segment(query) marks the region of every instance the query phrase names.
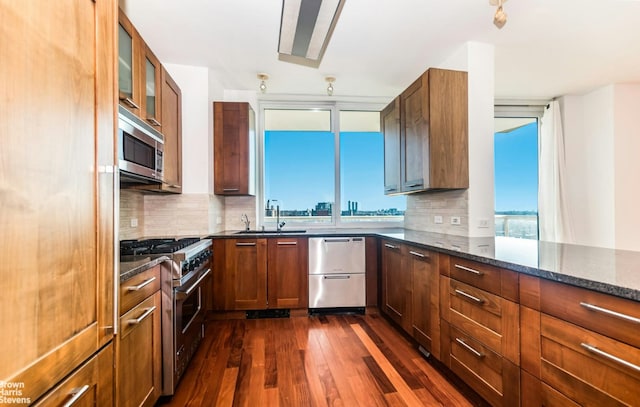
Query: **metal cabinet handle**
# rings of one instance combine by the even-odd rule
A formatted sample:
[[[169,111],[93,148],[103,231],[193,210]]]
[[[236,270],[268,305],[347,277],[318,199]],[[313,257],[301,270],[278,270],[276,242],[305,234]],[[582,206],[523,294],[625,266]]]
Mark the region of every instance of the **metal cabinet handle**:
[[[473,354],[477,357],[482,359],[485,355],[482,353],[478,351],[466,343],[463,339],[456,337],[455,339],[457,343],[458,343],[465,349]]]
[[[237,241],[236,246],[256,246],[256,243],[254,242],[238,242]]]
[[[139,109],[139,106],[131,99],[127,97],[122,97],[119,99],[130,107],[135,109]]]
[[[397,191],[397,188],[385,188],[385,192],[390,192]]]
[[[128,324],[131,325],[135,325],[139,324],[156,310],[156,306],[155,305],[151,307],[146,309],[145,312],[135,319],[128,320]]]
[[[483,275],[483,273],[474,269],[463,266],[456,264],[455,263],[454,267],[471,273],[479,276]]]
[[[640,372],[640,366],[632,363],[613,355],[603,351],[592,345],[584,343],[581,343],[581,346],[587,350],[598,355],[638,372]]]
[[[283,242],[279,241],[278,240],[277,245],[281,246],[280,245],[284,246],[289,245],[297,245],[297,242],[295,241],[285,241]]]
[[[127,287],[127,291],[138,291],[140,290],[151,283],[156,280],[156,277],[155,276],[150,278],[149,279],[144,281],[138,285],[137,286]]]
[[[398,249],[398,246],[396,246],[389,244],[385,243],[384,246],[390,249]]]
[[[90,389],[90,385],[85,385],[80,388],[76,389],[75,389],[69,394],[72,395],[71,399],[64,404],[63,407],[71,407]]]
[[[416,256],[416,257],[425,258],[429,258],[429,256],[418,252],[413,251],[409,251],[410,254]]]
[[[329,239],[325,238],[324,241],[324,242],[329,243],[345,243],[350,242],[350,239],[346,238],[337,238]]]
[[[640,324],[640,318],[638,318],[611,310],[604,308],[589,303],[581,302],[580,301],[580,305],[588,309],[593,311],[602,313],[606,315],[614,317],[625,321],[630,322],[637,324]]]
[[[406,186],[406,187],[411,188],[416,187],[420,187],[424,185],[423,183],[415,183],[407,185]]]
[[[161,123],[156,120],[155,118],[151,117],[146,119],[148,120],[147,121],[154,126],[159,127],[161,126]]]
[[[223,191],[226,192],[235,192],[239,191],[239,188],[223,188]]]
[[[350,276],[348,275],[326,275],[325,274],[324,279],[350,279]]]
[[[484,300],[482,299],[467,293],[461,290],[457,289],[454,289],[455,293],[475,302],[479,303],[480,304],[484,303]]]
[[[179,300],[183,299],[189,296],[192,292],[196,290],[202,281],[210,274],[211,270],[212,269],[207,269],[190,288],[185,291],[176,291],[176,298]]]

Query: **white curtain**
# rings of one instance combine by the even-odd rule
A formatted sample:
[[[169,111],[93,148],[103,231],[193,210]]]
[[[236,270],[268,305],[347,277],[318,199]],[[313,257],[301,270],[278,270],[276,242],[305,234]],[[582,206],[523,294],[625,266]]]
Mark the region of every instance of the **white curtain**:
[[[560,107],[558,101],[551,101],[541,120],[541,131],[539,141],[539,191],[538,196],[539,226],[539,240],[566,243],[574,242],[569,209],[568,195],[566,188],[566,168],[565,143],[562,125]]]

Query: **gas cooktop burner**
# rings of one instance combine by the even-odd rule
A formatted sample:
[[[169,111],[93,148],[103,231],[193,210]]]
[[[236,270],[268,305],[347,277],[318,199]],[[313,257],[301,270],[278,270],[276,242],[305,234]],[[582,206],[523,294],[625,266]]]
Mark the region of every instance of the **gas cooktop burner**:
[[[176,252],[185,248],[194,243],[198,242],[200,238],[189,238],[175,239],[171,238],[169,239],[158,239],[136,240],[124,240],[120,242],[120,254],[125,255],[163,254]]]

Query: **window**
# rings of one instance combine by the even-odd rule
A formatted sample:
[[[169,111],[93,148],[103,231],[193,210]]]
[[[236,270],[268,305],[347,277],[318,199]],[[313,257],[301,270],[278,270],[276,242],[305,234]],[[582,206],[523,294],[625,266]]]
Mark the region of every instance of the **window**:
[[[538,118],[495,118],[494,148],[495,172],[495,236],[506,236],[530,239],[538,239]]]
[[[351,225],[379,225],[381,221],[398,226],[402,221],[406,205],[404,196],[389,197],[384,195],[383,180],[383,138],[379,128],[379,111],[341,111],[334,105],[317,108],[263,108],[264,127],[263,152],[263,224],[268,227],[275,227],[277,214],[287,225],[318,226],[338,226],[343,223]]]

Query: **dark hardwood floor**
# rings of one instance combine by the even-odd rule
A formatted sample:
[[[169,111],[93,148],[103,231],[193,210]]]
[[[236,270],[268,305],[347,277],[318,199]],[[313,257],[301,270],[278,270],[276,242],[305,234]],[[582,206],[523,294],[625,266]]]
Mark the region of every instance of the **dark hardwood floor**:
[[[382,317],[376,314],[361,315],[339,315],[269,319],[231,320],[208,321],[206,337],[172,398],[161,400],[159,404],[167,406],[417,406],[471,406],[486,405],[480,400],[468,399],[435,368],[420,355],[415,348]]]

